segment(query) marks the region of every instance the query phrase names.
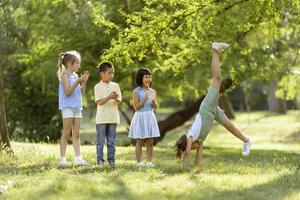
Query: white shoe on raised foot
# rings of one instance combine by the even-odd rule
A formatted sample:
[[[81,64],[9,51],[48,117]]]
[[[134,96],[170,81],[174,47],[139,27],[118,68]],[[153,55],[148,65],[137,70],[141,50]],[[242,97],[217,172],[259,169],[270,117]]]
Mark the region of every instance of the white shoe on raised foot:
[[[213,42],[212,45],[212,49],[215,49],[216,51],[221,52],[228,48],[230,45],[226,43]]]
[[[248,156],[250,153],[251,145],[252,145],[249,139],[248,142],[245,142],[244,145],[242,152],[243,157],[244,156]]]

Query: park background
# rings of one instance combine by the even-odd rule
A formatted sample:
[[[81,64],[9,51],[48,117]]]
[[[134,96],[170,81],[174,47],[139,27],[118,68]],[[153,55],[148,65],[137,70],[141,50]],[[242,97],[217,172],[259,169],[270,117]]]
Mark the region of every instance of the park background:
[[[300,1],[266,0],[115,0],[86,1],[82,0],[1,0],[0,5],[0,129],[1,136],[0,165],[0,199],[188,199],[300,199],[299,155],[300,145],[300,63]],[[210,83],[211,41],[228,42],[231,46],[221,57],[221,68],[223,79],[220,105],[237,126],[252,139],[253,147],[250,157],[241,157],[242,144],[219,125],[215,125],[205,144],[203,166],[199,169],[193,169],[191,160],[189,169],[181,170],[180,161],[175,159],[174,144],[177,138],[189,128]],[[82,57],[80,73],[87,69],[91,73],[84,96],[84,117],[81,130],[82,155],[92,164],[88,167],[78,167],[74,165],[66,169],[58,169],[59,149],[58,143],[61,133],[62,123],[61,114],[58,109],[58,96],[57,61],[59,53],[68,50],[78,50]],[[116,70],[114,81],[120,84],[123,100],[120,109],[121,122],[117,130],[117,166],[113,171],[107,166],[100,168],[95,165],[95,119],[96,107],[94,100],[93,87],[99,80],[97,65],[103,61],[113,62]],[[154,161],[157,166],[153,169],[137,169],[135,165],[134,148],[131,140],[127,137],[129,125],[134,112],[131,103],[131,93],[135,85],[135,73],[140,66],[150,68],[153,73],[153,88],[157,89],[159,106],[156,112],[162,137],[155,140]],[[71,140],[67,151],[69,160],[73,159]]]

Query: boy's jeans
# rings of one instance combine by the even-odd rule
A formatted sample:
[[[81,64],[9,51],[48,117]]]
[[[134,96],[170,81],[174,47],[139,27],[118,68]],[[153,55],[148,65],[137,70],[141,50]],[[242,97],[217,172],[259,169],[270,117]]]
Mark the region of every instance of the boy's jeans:
[[[105,162],[104,161],[103,156],[103,147],[105,143],[105,138],[107,142],[107,159],[109,163],[110,164],[114,164],[115,160],[115,144],[116,132],[116,128],[117,124],[115,123],[111,124],[96,124],[97,138],[96,148],[97,152],[97,163]]]

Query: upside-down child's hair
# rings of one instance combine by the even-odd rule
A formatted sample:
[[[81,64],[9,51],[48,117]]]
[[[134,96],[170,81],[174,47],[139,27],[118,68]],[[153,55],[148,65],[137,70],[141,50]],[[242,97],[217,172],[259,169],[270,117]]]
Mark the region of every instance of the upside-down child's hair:
[[[57,73],[59,80],[60,78],[62,73],[66,67],[67,65],[67,63],[71,62],[71,64],[74,64],[78,59],[79,63],[81,61],[81,57],[79,52],[72,50],[74,51],[69,51],[60,53],[58,60],[58,69]]]
[[[186,150],[187,142],[187,138],[185,133],[184,135],[183,135],[177,140],[175,145],[176,147],[176,153],[177,151],[176,156],[177,158],[181,159],[182,153]]]

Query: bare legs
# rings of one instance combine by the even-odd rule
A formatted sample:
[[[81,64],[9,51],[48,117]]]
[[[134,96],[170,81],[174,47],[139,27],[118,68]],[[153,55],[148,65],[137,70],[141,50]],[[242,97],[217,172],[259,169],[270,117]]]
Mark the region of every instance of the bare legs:
[[[232,122],[228,119],[226,115],[224,115],[225,119],[224,120],[223,126],[231,133],[236,137],[243,141],[244,143],[248,142],[248,139],[244,136],[240,130],[236,128]]]
[[[212,76],[212,85],[214,85],[214,86],[218,91],[220,90],[221,80],[220,63],[220,53],[218,51],[214,50],[213,49],[213,54],[211,66]]]
[[[75,156],[80,156],[80,137],[79,133],[81,124],[81,119],[79,118],[75,118],[73,122],[72,134],[73,146],[75,154]]]
[[[62,135],[60,141],[60,151],[61,157],[65,157],[66,148],[67,146],[67,142],[70,136],[70,131],[71,133],[73,120],[72,118],[66,118],[68,119],[63,119],[63,128]]]
[[[153,138],[147,138],[145,139],[137,139],[136,144],[135,150],[136,154],[136,159],[139,164],[141,162],[142,154],[142,147],[145,141],[146,145],[146,148],[147,162],[152,162],[153,152]]]
[[[60,141],[60,151],[61,157],[65,157],[67,142],[70,136],[71,130],[72,132],[73,146],[74,148],[75,156],[80,156],[80,141],[79,132],[81,123],[81,119],[79,118],[65,118],[67,119],[63,119],[63,132]]]
[[[153,139],[151,138],[147,138],[146,141],[146,150],[147,158],[147,162],[152,162],[153,150]]]
[[[142,139],[137,139],[136,141],[136,145],[135,149],[136,157],[137,162],[139,163],[141,162],[142,150],[142,146],[144,142]]]
[[[212,81],[213,86],[219,91],[220,90],[221,80],[220,64],[219,62],[220,58],[220,54],[218,51],[214,50],[213,51],[213,55],[211,67],[213,80]],[[247,142],[248,140],[241,132],[241,131],[236,128],[233,124],[227,117],[225,114],[225,119],[223,125],[228,131],[238,138],[244,142]]]

